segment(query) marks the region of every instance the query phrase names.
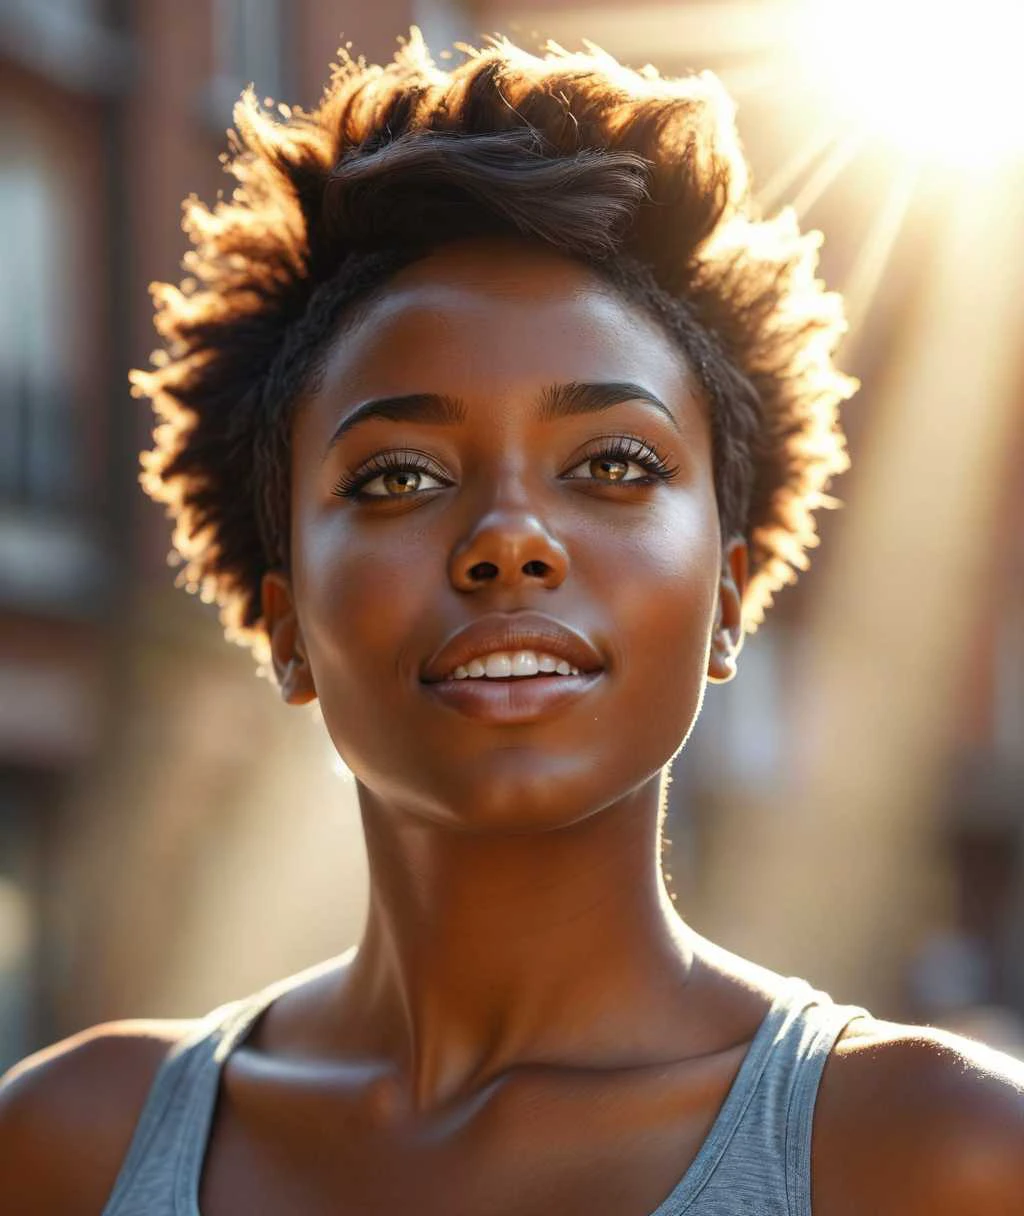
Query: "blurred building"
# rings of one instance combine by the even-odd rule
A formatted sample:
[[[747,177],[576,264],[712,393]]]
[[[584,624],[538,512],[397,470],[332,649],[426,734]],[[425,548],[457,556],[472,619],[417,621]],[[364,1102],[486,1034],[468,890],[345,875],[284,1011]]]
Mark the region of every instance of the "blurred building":
[[[244,653],[222,644],[213,614],[172,588],[166,523],[136,487],[137,452],[148,443],[149,418],[127,394],[126,369],[144,364],[154,343],[147,283],[178,278],[180,202],[190,191],[211,202],[225,182],[218,165],[233,102],[251,79],[260,94],[312,106],[342,39],[372,60],[387,57],[413,21],[436,49],[498,30],[532,46],[549,36],[571,47],[584,35],[636,66],[649,61],[668,73],[708,66],[747,80],[758,53],[708,19],[729,3],[565,4],[547,0],[377,0],[195,0],[0,0],[0,231],[3,241],[0,287],[0,766],[0,1065],[94,1020],[134,1014],[191,1014],[345,947],[359,931],[366,870],[351,787],[331,769],[327,744],[310,715],[283,711]],[[979,1007],[1024,1011],[1024,770],[1024,415],[1017,348],[1002,355],[1010,370],[979,400],[965,383],[961,413],[929,414],[924,367],[955,355],[948,325],[969,323],[974,300],[938,291],[932,272],[946,238],[930,221],[934,198],[924,191],[912,205],[846,364],[870,386],[846,414],[855,464],[838,493],[856,509],[823,520],[824,546],[811,574],[781,596],[768,626],[747,646],[735,686],[710,692],[702,721],[674,775],[668,861],[683,913],[721,943],[894,1015],[949,1019]],[[828,233],[822,273],[839,288],[864,268],[860,251],[880,209],[879,166],[868,163],[807,203],[811,222]],[[794,114],[763,96],[738,117],[756,177],[790,198],[800,184],[779,179]],[[941,548],[968,504],[973,514],[956,551]],[[939,295],[950,303],[941,317],[928,310]],[[991,408],[991,431],[970,429]],[[971,483],[960,458],[976,451]]]
[[[101,747],[110,712],[107,620],[127,583],[125,489],[128,485],[124,411],[111,407],[124,393],[114,371],[126,356],[123,315],[124,244],[117,234],[127,214],[115,182],[121,144],[120,115],[127,103],[134,64],[133,47],[121,29],[98,21],[94,4],[7,4],[0,8],[0,92],[5,118],[0,130],[0,229],[3,245],[0,291],[0,407],[4,439],[0,453],[0,874],[0,1058],[8,1058],[52,1028],[60,945],[53,926],[54,847],[65,829],[64,796]]]
[[[362,860],[349,787],[339,785],[312,718],[285,715],[246,655],[220,643],[212,614],[171,589],[167,524],[137,489],[138,451],[148,445],[149,417],[127,393],[127,368],[144,365],[155,342],[147,283],[180,278],[180,203],[192,191],[211,202],[225,182],[218,164],[235,99],[250,80],[262,95],[314,105],[342,40],[371,57],[387,57],[413,21],[441,43],[468,33],[447,0],[383,0],[375,5],[315,0],[1,0],[0,16],[0,229],[3,239],[0,315],[0,682],[0,1067],[38,1045],[99,1018],[198,1006],[348,945],[362,914]],[[258,835],[259,801],[273,786],[251,753],[262,738],[281,767],[310,765],[339,788],[350,814],[335,852],[352,851],[352,886],[343,891],[344,865],[324,876],[323,929],[304,945],[263,943],[259,962],[245,970],[246,947],[219,940],[210,920],[239,929],[229,908],[239,852],[203,871],[207,850]],[[288,863],[270,844],[245,891]],[[305,873],[315,873],[323,836],[315,826]],[[199,939],[210,942],[203,963],[193,955]],[[245,798],[247,820],[232,799]]]

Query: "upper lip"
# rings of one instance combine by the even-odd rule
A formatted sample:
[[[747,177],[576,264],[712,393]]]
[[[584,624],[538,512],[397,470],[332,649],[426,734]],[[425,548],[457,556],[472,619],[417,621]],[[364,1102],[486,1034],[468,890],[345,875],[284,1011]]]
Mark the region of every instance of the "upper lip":
[[[548,654],[565,660],[584,673],[602,670],[603,663],[597,650],[583,634],[544,614],[529,612],[521,612],[510,615],[492,615],[479,618],[450,637],[421,670],[421,680],[426,683],[439,682],[452,674],[457,667],[491,653],[528,650]]]

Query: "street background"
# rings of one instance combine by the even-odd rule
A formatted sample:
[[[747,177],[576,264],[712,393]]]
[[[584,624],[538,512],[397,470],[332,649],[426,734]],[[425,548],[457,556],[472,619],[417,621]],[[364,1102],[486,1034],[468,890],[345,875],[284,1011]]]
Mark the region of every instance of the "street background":
[[[956,32],[956,98],[940,18],[897,21],[898,6],[849,5],[846,20],[818,30],[812,6],[798,2],[470,0],[0,0],[0,772],[0,1066],[96,1021],[127,1016],[193,1016],[345,948],[358,938],[366,897],[365,857],[351,779],[338,767],[314,713],[285,709],[244,652],[223,642],[213,609],[173,588],[168,523],[137,487],[138,452],[149,444],[149,406],[130,399],[126,374],[156,347],[147,283],[180,278],[180,200],[193,191],[209,203],[229,183],[218,163],[235,99],[250,80],[260,96],[313,107],[341,42],[379,63],[415,22],[443,68],[455,44],[501,31],[531,50],[550,38],[573,49],[586,37],[634,67],[717,70],[738,101],[738,123],[766,213],[786,204],[826,236],[820,273],[848,297],[852,328],[839,362],[864,385],[844,413],[854,468],[832,487],[843,509],[823,513],[821,550],[743,651],[735,683],[709,690],[702,719],[673,773],[665,863],[681,914],[720,944],[890,1018],[946,1025],[1024,1055],[1024,257],[1024,156],[1003,116],[1024,103],[1002,51],[1020,43],[995,25],[1016,6],[974,4]],[[971,95],[987,107],[959,131]]]

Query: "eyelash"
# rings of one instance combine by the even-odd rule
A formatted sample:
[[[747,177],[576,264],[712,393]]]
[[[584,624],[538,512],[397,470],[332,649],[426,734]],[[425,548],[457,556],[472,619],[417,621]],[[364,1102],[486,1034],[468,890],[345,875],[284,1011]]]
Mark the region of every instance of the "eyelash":
[[[401,450],[381,453],[373,457],[358,472],[343,475],[334,486],[333,493],[342,497],[360,497],[359,493],[363,486],[382,474],[397,470],[426,472],[441,479],[435,464],[426,453],[415,450]],[[386,496],[373,495],[366,498],[382,499]]]
[[[646,442],[633,435],[620,434],[600,437],[594,440],[573,467],[601,457],[608,457],[637,464],[649,471],[649,476],[605,484],[637,486],[670,481],[678,474],[679,467],[671,464]],[[356,473],[342,475],[332,491],[339,497],[370,500],[393,500],[405,496],[361,495],[362,488],[376,477],[396,470],[424,472],[440,480],[445,480],[432,459],[422,451],[409,449],[381,453],[375,456]],[[596,478],[569,478],[566,480],[601,480]]]

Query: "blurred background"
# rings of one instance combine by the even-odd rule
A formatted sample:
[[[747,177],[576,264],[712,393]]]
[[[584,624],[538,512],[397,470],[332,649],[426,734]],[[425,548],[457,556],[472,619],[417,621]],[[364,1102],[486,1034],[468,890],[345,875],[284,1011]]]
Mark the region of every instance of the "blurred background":
[[[351,779],[338,768],[315,716],[284,708],[243,651],[223,643],[213,610],[173,588],[167,523],[136,486],[138,451],[148,445],[149,410],[128,396],[126,374],[155,348],[147,283],[180,278],[180,202],[190,191],[211,202],[229,182],[218,165],[234,100],[251,80],[261,97],[314,106],[340,43],[379,62],[415,22],[443,67],[455,43],[500,31],[533,50],[549,38],[573,50],[586,37],[634,67],[716,70],[734,95],[759,201],[769,215],[785,204],[825,235],[822,277],[847,295],[852,328],[840,362],[864,384],[845,412],[854,468],[832,487],[844,509],[824,513],[820,554],[744,649],[736,682],[709,692],[700,724],[672,776],[665,862],[679,910],[702,932],[731,949],[893,1018],[942,1024],[1024,1055],[1024,182],[1017,13],[1010,1],[955,6],[815,0],[588,0],[0,0],[0,1019],[0,1066],[83,1026],[117,1016],[194,1015],[343,949],[359,937],[366,894],[365,857]]]

